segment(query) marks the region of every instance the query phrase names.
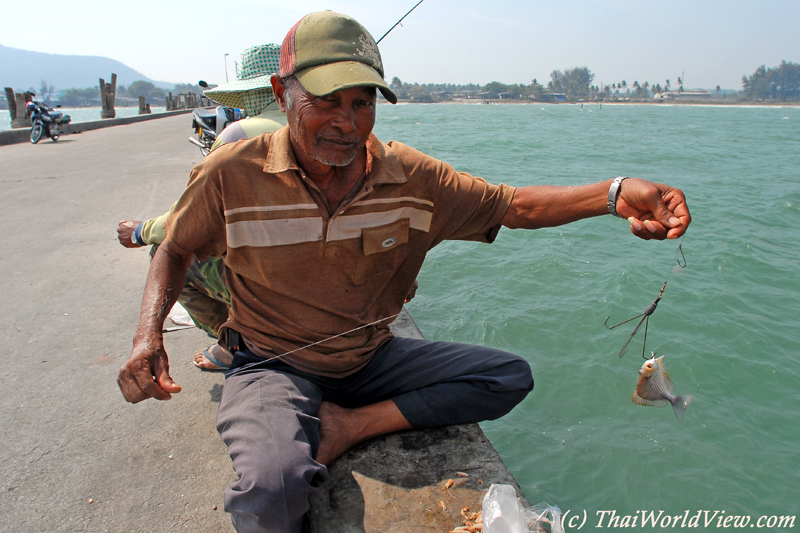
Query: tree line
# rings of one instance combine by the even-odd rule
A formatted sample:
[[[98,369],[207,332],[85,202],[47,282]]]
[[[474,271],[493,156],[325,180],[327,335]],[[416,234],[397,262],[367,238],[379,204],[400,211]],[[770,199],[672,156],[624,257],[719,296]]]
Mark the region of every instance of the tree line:
[[[674,83],[669,78],[655,83],[634,81],[630,84],[625,80],[600,86],[593,84],[595,76],[588,67],[578,67],[562,71],[554,69],[545,85],[534,78],[530,84],[504,84],[494,81],[483,86],[472,84],[466,85],[405,83],[395,76],[389,85],[400,99],[416,102],[435,102],[462,98],[485,99],[530,99],[540,101],[612,101],[617,100],[656,101],[689,96],[697,98],[724,98],[737,101],[764,101],[785,102],[800,101],[800,64],[784,61],[776,68],[758,67],[752,76],[742,76],[743,90],[736,92],[724,92],[718,84],[713,90],[702,93],[687,93],[681,76],[676,77]]]
[[[669,78],[655,83],[634,81],[630,84],[625,80],[600,86],[593,84],[595,76],[587,66],[568,69],[552,71],[546,85],[534,78],[530,84],[504,84],[494,81],[482,86],[477,84],[433,84],[405,83],[396,77],[391,80],[390,86],[400,99],[413,102],[438,102],[456,99],[496,99],[554,101],[613,101],[617,100],[656,101],[685,96],[683,81],[679,75],[673,84]],[[751,76],[744,75],[742,79],[742,90],[731,94],[723,92],[719,86],[701,96],[721,98],[738,101],[793,102],[800,101],[800,64],[783,61],[779,66],[769,68],[765,65],[759,66]],[[99,87],[80,89],[73,88],[58,92],[54,86],[42,79],[37,96],[45,101],[57,100],[61,105],[72,107],[99,105],[100,94]],[[127,86],[117,85],[117,98],[134,100],[143,95],[149,103],[158,105],[163,103],[168,91],[141,79]],[[172,94],[191,93],[201,95],[205,89],[193,84],[176,84],[172,90]]]
[[[796,101],[800,100],[800,64],[783,61],[780,65],[774,68],[768,68],[764,65],[760,66],[750,77],[744,75],[742,80],[743,86],[742,94],[749,100],[755,100]]]

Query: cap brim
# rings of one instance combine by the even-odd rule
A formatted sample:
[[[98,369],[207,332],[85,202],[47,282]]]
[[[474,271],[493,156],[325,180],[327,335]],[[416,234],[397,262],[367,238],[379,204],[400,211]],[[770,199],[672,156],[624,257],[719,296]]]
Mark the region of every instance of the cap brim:
[[[344,89],[362,86],[378,88],[386,99],[393,104],[397,103],[397,98],[377,71],[365,64],[357,61],[342,61],[313,67],[294,73],[306,91],[317,96],[323,96]]]

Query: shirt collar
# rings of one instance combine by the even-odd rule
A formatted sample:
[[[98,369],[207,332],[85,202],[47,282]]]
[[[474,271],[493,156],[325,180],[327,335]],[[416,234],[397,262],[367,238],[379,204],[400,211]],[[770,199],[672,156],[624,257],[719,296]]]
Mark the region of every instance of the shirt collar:
[[[374,134],[370,134],[367,144],[367,168],[365,185],[394,184],[406,183],[407,179],[400,160],[390,147],[378,139]],[[266,173],[277,174],[292,170],[300,171],[290,139],[291,134],[288,125],[273,133],[269,142],[269,149],[263,169]]]

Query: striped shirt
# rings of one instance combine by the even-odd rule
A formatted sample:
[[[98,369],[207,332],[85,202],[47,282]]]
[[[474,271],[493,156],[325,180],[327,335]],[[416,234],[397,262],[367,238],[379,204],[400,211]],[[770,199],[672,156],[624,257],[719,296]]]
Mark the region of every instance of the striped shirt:
[[[193,169],[189,184],[169,221],[168,238],[199,257],[224,256],[227,282],[231,297],[230,320],[224,325],[239,332],[264,356],[279,355],[285,362],[303,371],[333,377],[344,377],[363,367],[378,347],[392,336],[387,324],[399,312],[429,249],[446,239],[493,242],[515,191],[507,185],[494,186],[397,142],[383,143],[372,134],[367,144],[367,170],[365,180],[351,198],[330,215],[321,192],[297,165],[287,126],[277,132],[227,145],[211,154]]]

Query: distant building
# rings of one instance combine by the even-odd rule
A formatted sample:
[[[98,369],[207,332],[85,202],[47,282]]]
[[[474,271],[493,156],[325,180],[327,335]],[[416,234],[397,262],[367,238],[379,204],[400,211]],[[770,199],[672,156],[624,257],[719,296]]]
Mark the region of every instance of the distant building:
[[[566,93],[542,93],[537,95],[535,99],[541,102],[566,102]]]
[[[714,93],[710,91],[702,89],[690,89],[692,90],[674,91],[667,91],[664,98],[678,100],[708,100],[713,99]]]

